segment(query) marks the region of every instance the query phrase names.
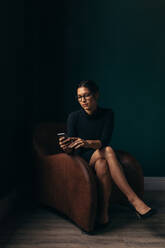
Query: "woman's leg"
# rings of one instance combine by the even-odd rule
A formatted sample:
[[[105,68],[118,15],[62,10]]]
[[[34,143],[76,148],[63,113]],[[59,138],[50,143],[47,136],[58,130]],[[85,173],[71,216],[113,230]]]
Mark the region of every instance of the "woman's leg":
[[[121,166],[116,157],[115,153],[112,148],[108,146],[108,147],[105,148],[101,150],[96,150],[94,154],[92,155],[90,163],[91,165],[95,163],[98,159],[103,158],[107,161],[110,173],[113,180],[119,188],[126,196],[128,199],[128,200],[135,208],[140,214],[144,214],[150,210],[150,206],[149,208],[136,194],[132,189],[128,183]]]
[[[96,174],[99,180],[99,200],[100,210],[99,223],[103,224],[108,222],[109,218],[108,214],[109,202],[111,191],[111,176],[110,174],[108,165],[105,159],[99,158],[95,163],[95,168]]]
[[[132,189],[128,183],[121,166],[116,157],[115,153],[111,147],[109,146],[103,150],[106,159],[108,163],[111,174],[112,177],[114,181],[119,188],[125,195],[128,199],[128,200],[136,209],[139,213],[144,214],[150,210],[151,208],[146,205],[136,194]]]

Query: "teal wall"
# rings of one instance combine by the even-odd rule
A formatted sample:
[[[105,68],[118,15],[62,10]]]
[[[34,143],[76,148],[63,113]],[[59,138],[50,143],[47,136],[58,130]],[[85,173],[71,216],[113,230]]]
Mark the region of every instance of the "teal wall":
[[[141,163],[143,167],[145,176],[165,176],[164,156],[165,138],[165,118],[164,114],[165,98],[164,99],[165,86],[164,82],[165,76],[164,70],[165,66],[165,32],[164,28],[165,18],[165,4],[162,0],[154,1],[139,0],[113,1],[91,1],[86,0],[79,2],[72,0],[68,7],[67,23],[65,29],[65,45],[66,49],[65,64],[65,94],[67,113],[78,107],[74,101],[74,93],[72,90],[76,82],[82,79],[93,79],[99,84],[101,92],[100,99],[100,105],[108,107],[112,107],[115,113],[115,128],[111,145],[117,149],[123,149],[128,151],[134,155]]]

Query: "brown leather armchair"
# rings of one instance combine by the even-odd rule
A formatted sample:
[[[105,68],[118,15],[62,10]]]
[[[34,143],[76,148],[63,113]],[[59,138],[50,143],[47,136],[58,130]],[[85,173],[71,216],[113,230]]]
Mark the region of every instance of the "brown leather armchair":
[[[66,131],[66,123],[41,123],[36,129],[34,133],[34,139],[33,139],[35,155],[35,167],[36,171],[35,182],[36,195],[41,203],[57,210],[66,216],[82,229],[89,233],[94,230],[95,221],[99,210],[98,197],[98,183],[96,175],[93,168],[91,168],[80,156],[69,155],[62,152],[58,144],[57,132],[61,132]],[[129,183],[137,194],[142,198],[144,191],[144,178],[140,164],[129,153],[122,151],[117,151],[118,157],[123,166],[125,174]],[[110,202],[113,203],[127,204],[127,200],[124,195],[114,183],[112,189],[112,193],[110,198]]]

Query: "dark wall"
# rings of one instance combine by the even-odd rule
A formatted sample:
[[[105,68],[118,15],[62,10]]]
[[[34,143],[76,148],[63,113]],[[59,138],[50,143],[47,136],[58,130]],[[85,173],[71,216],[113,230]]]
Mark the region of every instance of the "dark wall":
[[[30,191],[32,179],[33,164],[32,149],[32,137],[35,126],[41,121],[60,120],[62,115],[62,102],[61,94],[64,82],[63,77],[63,69],[64,49],[63,42],[64,38],[63,17],[60,13],[64,13],[63,8],[63,4],[50,1],[22,1],[21,0],[14,2],[12,1],[2,2],[0,8],[1,12],[0,16],[1,20],[1,45],[0,50],[1,54],[0,59],[0,74],[1,88],[0,92],[1,108],[1,129],[0,148],[1,154],[0,171],[0,198],[10,193],[11,190],[16,187],[23,191]]]
[[[59,2],[50,1],[44,2],[46,1],[26,1],[25,10],[25,46],[26,54],[25,56],[27,60],[25,65],[27,69],[28,81],[32,81],[32,106],[33,104],[32,120],[35,122],[50,120],[58,120],[62,118],[62,113],[59,108],[63,106],[62,91],[64,83],[64,17],[65,15],[64,4]],[[31,74],[28,72],[31,71]]]
[[[1,108],[0,121],[1,125],[0,126],[0,149],[1,153],[0,170],[0,197],[2,197],[11,191],[13,187],[16,183],[16,177],[20,178],[19,177],[19,172],[18,170],[20,161],[24,151],[23,146],[24,135],[24,131],[22,128],[24,125],[24,113],[25,97],[23,93],[24,89],[22,86],[22,79],[23,75],[22,70],[22,60],[23,38],[23,5],[21,1],[14,3],[5,1],[0,4],[1,27],[0,56],[0,80],[1,84],[0,97],[0,104]],[[14,8],[18,10],[13,12]]]

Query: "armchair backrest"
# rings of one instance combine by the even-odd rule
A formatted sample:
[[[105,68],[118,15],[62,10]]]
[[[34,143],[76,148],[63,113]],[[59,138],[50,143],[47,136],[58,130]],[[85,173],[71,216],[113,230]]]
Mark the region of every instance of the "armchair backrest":
[[[66,123],[62,122],[53,122],[49,123],[42,123],[37,126],[34,132],[33,141],[34,148],[37,152],[38,153],[44,155],[48,155],[55,154],[61,152],[61,150],[59,146],[58,141],[57,133],[60,132],[66,132]]]

